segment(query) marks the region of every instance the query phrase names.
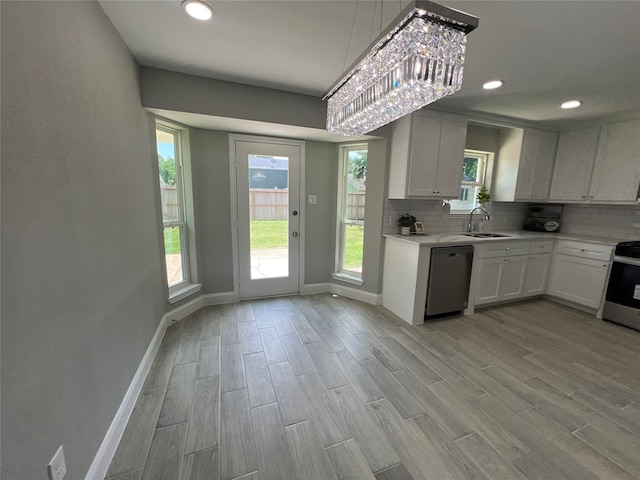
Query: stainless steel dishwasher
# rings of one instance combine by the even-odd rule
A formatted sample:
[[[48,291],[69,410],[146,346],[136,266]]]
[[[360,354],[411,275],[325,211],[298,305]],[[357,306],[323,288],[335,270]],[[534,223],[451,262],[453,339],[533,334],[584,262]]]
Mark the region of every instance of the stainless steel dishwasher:
[[[467,307],[473,256],[473,245],[432,248],[428,283],[426,307],[425,312],[426,316],[430,316],[463,311]]]

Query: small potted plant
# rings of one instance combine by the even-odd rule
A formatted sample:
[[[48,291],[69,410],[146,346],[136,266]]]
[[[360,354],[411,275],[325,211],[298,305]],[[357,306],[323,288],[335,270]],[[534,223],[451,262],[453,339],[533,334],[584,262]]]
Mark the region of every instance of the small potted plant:
[[[411,231],[415,231],[415,223],[416,219],[415,216],[411,215],[407,213],[398,219],[398,224],[400,227],[400,233],[403,235],[410,235]]]
[[[488,191],[487,187],[483,185],[479,191],[478,192],[476,198],[479,204],[483,205],[490,200],[491,196]]]

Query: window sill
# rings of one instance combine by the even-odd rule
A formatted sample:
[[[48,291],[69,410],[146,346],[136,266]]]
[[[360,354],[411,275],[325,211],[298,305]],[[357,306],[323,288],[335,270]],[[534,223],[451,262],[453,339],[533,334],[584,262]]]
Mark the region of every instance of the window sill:
[[[171,305],[191,295],[200,291],[202,286],[199,284],[189,284],[184,287],[170,294],[168,300]]]
[[[364,283],[362,279],[361,278],[354,275],[349,274],[345,273],[333,273],[332,276],[335,280],[339,280],[348,283],[359,286],[362,286]]]

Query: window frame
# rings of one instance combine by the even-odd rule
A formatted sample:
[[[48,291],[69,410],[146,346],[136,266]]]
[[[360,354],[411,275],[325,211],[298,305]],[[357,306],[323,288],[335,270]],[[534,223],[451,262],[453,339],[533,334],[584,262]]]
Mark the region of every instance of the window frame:
[[[365,228],[365,218],[359,220],[346,220],[348,188],[348,178],[349,152],[356,151],[369,150],[368,143],[355,143],[340,145],[337,208],[336,237],[335,272],[332,278],[362,286],[363,282],[362,279],[364,271],[364,246],[365,240],[363,234],[363,258],[361,271],[353,270],[343,267],[344,261],[344,255],[346,240],[346,230],[347,226],[360,226]],[[366,188],[365,190],[365,206],[366,204]],[[366,218],[366,206],[365,208],[365,216]]]
[[[157,149],[158,140],[157,135],[158,130],[173,136],[174,140],[174,155],[176,163],[176,179],[177,215],[175,220],[164,220],[162,213],[162,201],[160,197],[162,231],[162,242],[164,257],[164,266],[165,284],[168,289],[168,297],[169,303],[174,303],[200,290],[202,286],[195,281],[197,277],[194,218],[193,211],[193,202],[189,145],[189,134],[188,129],[160,119],[156,119],[154,131],[156,142],[156,163],[158,154]],[[165,236],[165,231],[171,228],[179,228],[183,280],[170,285],[167,274]]]
[[[476,187],[480,188],[485,185],[486,185],[487,179],[491,177],[490,172],[493,162],[494,153],[492,152],[470,149],[465,149],[463,158],[472,157],[479,158],[481,174],[478,180],[474,182],[462,180],[462,170],[460,179],[461,187],[461,192],[466,187],[471,187],[472,189]],[[471,208],[455,208],[453,201],[461,201],[460,198],[454,199],[450,199],[451,208],[450,213],[455,214],[469,214],[471,210],[479,205],[475,197],[478,194],[474,194],[473,203]]]

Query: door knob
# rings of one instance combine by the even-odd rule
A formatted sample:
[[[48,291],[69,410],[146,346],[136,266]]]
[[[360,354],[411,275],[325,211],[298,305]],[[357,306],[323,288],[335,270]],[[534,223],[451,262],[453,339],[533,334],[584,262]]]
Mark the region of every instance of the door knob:
[[[293,216],[297,216],[298,215],[298,211],[294,210],[292,213]]]
[[[294,238],[297,237],[298,237],[298,232],[293,232],[292,235]]]

